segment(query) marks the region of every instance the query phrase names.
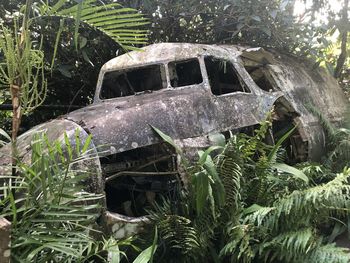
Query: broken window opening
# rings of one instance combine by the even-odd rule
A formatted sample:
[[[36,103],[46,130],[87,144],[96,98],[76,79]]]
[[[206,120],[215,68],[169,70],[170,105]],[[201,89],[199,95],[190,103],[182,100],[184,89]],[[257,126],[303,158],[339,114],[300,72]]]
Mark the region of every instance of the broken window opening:
[[[257,85],[260,88],[265,91],[270,92],[276,91],[275,85],[273,85],[270,78],[268,77],[267,72],[263,65],[258,65],[256,66],[245,66],[245,68],[254,81]]]
[[[297,125],[299,115],[291,106],[285,99],[281,98],[275,103],[273,119],[272,126],[272,131],[274,143],[278,141],[281,137]],[[286,151],[286,163],[290,164],[294,164],[306,161],[308,157],[308,142],[302,134],[302,127],[297,127],[289,137],[283,142],[282,146]]]
[[[177,200],[179,191],[180,183],[177,170],[176,155],[172,152],[166,144],[159,144],[136,149],[108,156],[101,159],[104,174],[106,178],[105,188],[106,196],[107,210],[113,212],[132,217],[136,217],[146,215],[148,210],[157,202],[162,201],[163,196],[172,200]]]
[[[203,81],[202,75],[199,62],[198,59],[192,59],[184,61],[170,62],[168,65],[171,86],[175,88],[180,87],[198,84],[202,83]]]
[[[100,94],[100,99],[109,99],[113,98],[129,96],[134,95],[141,92],[150,92],[154,91],[159,90],[166,86],[166,81],[163,81],[165,74],[164,67],[160,65],[153,65],[145,67],[139,68],[129,69],[122,71],[118,71],[106,72],[104,75],[103,81]]]
[[[250,92],[248,88],[243,84],[242,84],[234,67],[230,61],[225,60],[212,57],[206,57],[204,59],[209,81],[212,93],[217,96],[220,95],[238,92]]]

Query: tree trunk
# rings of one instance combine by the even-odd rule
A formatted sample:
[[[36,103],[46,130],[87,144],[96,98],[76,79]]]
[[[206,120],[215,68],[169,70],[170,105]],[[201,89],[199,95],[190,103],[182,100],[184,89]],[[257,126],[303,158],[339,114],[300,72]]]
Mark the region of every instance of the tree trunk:
[[[21,78],[17,77],[10,85],[10,89],[13,109],[12,124],[12,130],[11,134],[12,142],[12,175],[15,176],[16,174],[16,166],[17,162],[16,157],[16,142],[19,129],[21,122],[22,115],[21,102],[21,87],[23,82]],[[22,55],[25,43],[25,41],[28,36],[28,23],[32,1],[33,0],[26,0],[25,11],[23,19],[21,32],[20,35],[20,41],[18,51],[19,49],[18,58],[19,60],[23,60]]]
[[[347,57],[347,45],[348,29],[349,23],[348,18],[349,0],[345,0],[343,9],[342,14],[342,23],[341,28],[343,28],[344,29],[340,30],[341,34],[341,53],[338,58],[337,61],[336,67],[334,72],[334,76],[335,78],[339,78],[341,74],[344,65]]]
[[[20,86],[18,85],[12,84],[10,90],[11,88],[12,102],[13,111],[12,124],[12,140],[14,144],[17,138],[17,136],[21,121],[21,115],[20,94]]]
[[[11,94],[12,100],[13,113],[12,120],[12,131],[11,136],[12,140],[11,147],[12,167],[12,175],[16,177],[17,153],[17,146],[16,142],[19,128],[20,126],[22,112],[21,114],[20,95],[20,86],[12,84],[10,87]]]

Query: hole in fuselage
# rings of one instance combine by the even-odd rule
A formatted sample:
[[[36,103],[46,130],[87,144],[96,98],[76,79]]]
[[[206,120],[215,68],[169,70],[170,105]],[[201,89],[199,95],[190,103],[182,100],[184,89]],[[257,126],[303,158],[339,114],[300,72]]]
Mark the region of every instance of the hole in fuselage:
[[[308,157],[308,142],[305,137],[305,132],[302,127],[300,123],[298,123],[299,115],[288,102],[285,98],[280,98],[275,102],[273,115],[272,126],[265,135],[264,142],[269,145],[273,146],[287,133],[296,126],[297,126],[287,139],[286,138],[282,144],[281,150],[284,151],[283,157],[285,162],[289,164],[294,164],[307,161]],[[238,128],[231,131],[232,132],[227,131],[223,133],[226,139],[230,138],[230,133],[236,134],[241,133],[245,134],[249,136],[254,136],[257,129],[259,129],[259,124]]]
[[[283,142],[282,146],[286,151],[286,162],[289,164],[293,164],[306,161],[308,157],[308,142],[305,138],[305,136],[302,136],[301,132],[305,133],[300,125],[298,127],[298,119],[299,115],[290,105],[284,98],[280,98],[275,104],[274,111],[274,119],[272,125],[273,140],[276,142],[281,139],[284,135],[294,127],[297,126],[290,136]]]
[[[107,210],[113,212],[132,217],[136,217],[146,215],[148,210],[157,202],[161,201],[164,197],[173,200],[177,198],[180,183],[177,171],[176,155],[171,151],[167,145],[159,144],[131,150],[125,152],[119,153],[102,158],[101,162],[106,180],[105,187]]]

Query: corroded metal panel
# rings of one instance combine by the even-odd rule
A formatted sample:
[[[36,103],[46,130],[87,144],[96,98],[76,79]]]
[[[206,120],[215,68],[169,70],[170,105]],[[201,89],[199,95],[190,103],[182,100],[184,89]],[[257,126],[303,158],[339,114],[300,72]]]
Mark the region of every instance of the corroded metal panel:
[[[64,145],[63,134],[67,133],[69,141],[74,144],[77,130],[82,142],[90,134],[94,137],[89,148],[94,154],[90,160],[82,165],[87,169],[93,169],[93,173],[90,190],[101,193],[105,188],[106,169],[102,171],[101,166],[119,167],[124,158],[136,167],[139,162],[141,166],[149,161],[150,156],[141,156],[144,160],[134,159],[132,151],[158,145],[160,141],[152,126],[157,128],[171,137],[183,147],[188,156],[195,156],[196,149],[210,146],[209,135],[253,126],[261,122],[275,105],[277,109],[276,120],[288,126],[297,125],[297,133],[293,139],[294,147],[299,147],[295,153],[302,159],[318,160],[324,152],[325,137],[318,119],[311,113],[309,104],[316,108],[330,121],[338,125],[344,118],[348,105],[339,86],[333,78],[322,69],[315,69],[296,57],[271,50],[230,45],[206,45],[182,43],[163,43],[147,46],[142,52],[134,51],[111,60],[102,67],[99,77],[93,104],[65,115],[56,120],[37,126],[18,138],[18,157],[29,164],[31,157],[30,145],[34,134],[45,130],[49,140],[60,140]],[[129,93],[133,95],[102,100],[100,95],[105,75],[115,72],[126,75],[128,71],[151,65],[160,65],[161,87]],[[206,62],[206,57],[212,57],[226,63],[231,64],[240,84],[248,89],[217,95],[213,92]],[[109,211],[107,206],[101,213],[101,221],[106,232],[111,233],[119,239],[142,230],[143,226],[149,222],[147,217],[128,217]],[[175,87],[171,81],[174,68],[170,68],[170,64],[193,59],[198,61],[202,82],[198,84]],[[0,150],[0,174],[11,172],[1,167],[11,162],[9,144]],[[260,69],[260,75],[264,75],[270,84],[263,88],[246,68]],[[153,181],[145,172],[141,182]],[[180,169],[176,170],[180,174],[182,182],[187,182]],[[110,158],[108,165],[102,162],[103,158]],[[111,164],[112,157],[119,160]]]

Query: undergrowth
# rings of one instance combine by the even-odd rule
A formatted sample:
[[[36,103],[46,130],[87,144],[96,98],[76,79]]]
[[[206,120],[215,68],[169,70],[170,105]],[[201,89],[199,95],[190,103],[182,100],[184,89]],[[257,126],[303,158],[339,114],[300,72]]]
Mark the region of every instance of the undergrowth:
[[[190,166],[188,161],[184,161],[186,176],[191,179],[189,185],[181,189],[181,199],[176,202],[166,200],[155,205],[150,214],[154,224],[159,232],[158,250],[155,256],[156,262],[316,262],[350,262],[350,254],[348,249],[336,246],[334,241],[340,234],[349,229],[347,223],[349,215],[350,169],[346,167],[338,173],[331,172],[334,165],[334,156],[340,151],[336,147],[329,155],[331,166],[308,163],[300,164],[297,169],[284,163],[284,152],[281,147],[282,143],[293,131],[292,129],[274,145],[267,145],[264,140],[271,123],[268,117],[252,137],[242,134],[232,135],[226,143],[199,152],[198,161]],[[176,147],[172,139],[156,129],[159,135],[166,141]],[[181,149],[176,148],[184,160]],[[343,134],[348,135],[344,130],[338,130]]]

